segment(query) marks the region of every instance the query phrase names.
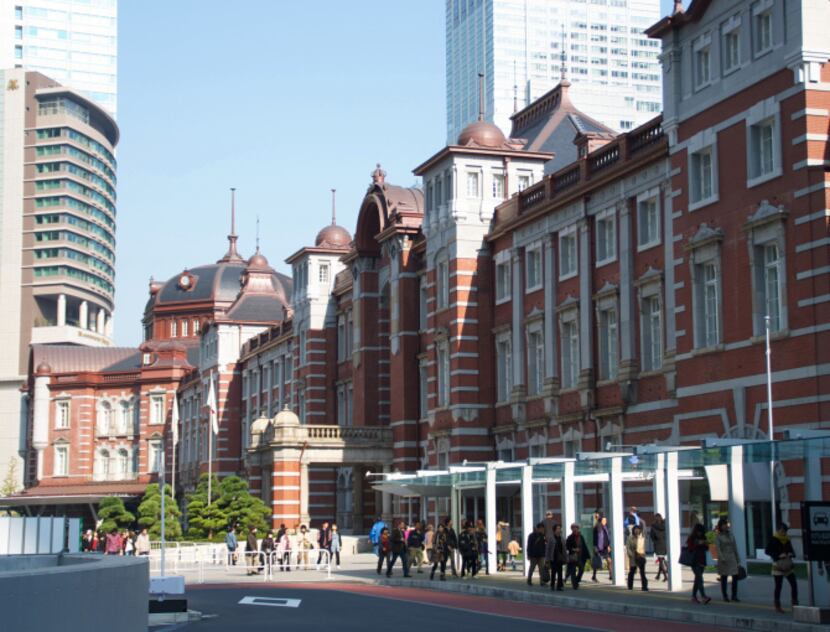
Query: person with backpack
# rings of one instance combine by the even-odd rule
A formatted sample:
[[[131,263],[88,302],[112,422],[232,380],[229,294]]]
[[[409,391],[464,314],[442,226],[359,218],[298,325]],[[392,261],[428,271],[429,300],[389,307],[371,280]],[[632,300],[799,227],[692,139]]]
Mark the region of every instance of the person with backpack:
[[[478,572],[478,559],[479,553],[478,540],[476,536],[475,527],[471,521],[468,521],[458,538],[458,548],[462,558],[462,563],[460,575],[463,579],[468,571],[473,579]]]
[[[379,537],[378,546],[379,555],[378,553],[377,574],[381,574],[383,566],[391,561],[391,546],[389,529],[386,526],[382,527]]]
[[[692,571],[694,575],[694,579],[691,600],[695,603],[702,603],[706,606],[712,599],[706,595],[704,586],[703,575],[706,564],[706,556],[709,549],[704,527],[701,523],[696,523],[688,537],[686,543],[686,547],[690,557]]]
[[[540,585],[546,585],[546,580],[544,575],[545,567],[546,548],[545,527],[544,522],[540,522],[536,526],[535,530],[529,535],[527,543],[526,552],[529,562],[529,569],[527,579],[527,585],[533,585],[532,579],[535,568],[539,568]]]
[[[609,573],[609,579],[612,580],[612,571],[611,550],[612,550],[609,532],[607,526],[607,517],[599,513],[595,524],[593,528],[593,538],[592,573],[591,581],[597,584],[597,572],[602,570],[603,565],[607,560]]]
[[[372,545],[375,555],[380,556],[381,553],[379,543],[380,545],[380,536],[381,532],[386,526],[384,522],[380,516],[378,516],[371,529],[369,535],[369,541]]]
[[[393,568],[399,557],[402,563],[404,577],[410,577],[408,563],[408,559],[405,535],[406,528],[406,524],[402,519],[398,524],[397,528],[393,529],[390,536],[391,556],[387,569],[386,577],[391,577]]]
[[[432,567],[429,580],[433,580],[436,569],[440,566],[440,580],[445,581],[446,563],[449,552],[446,530],[444,524],[439,524],[432,543]]]
[[[496,541],[498,558],[497,569],[499,571],[505,571],[508,558],[508,544],[510,540],[510,524],[502,520],[497,521]]]

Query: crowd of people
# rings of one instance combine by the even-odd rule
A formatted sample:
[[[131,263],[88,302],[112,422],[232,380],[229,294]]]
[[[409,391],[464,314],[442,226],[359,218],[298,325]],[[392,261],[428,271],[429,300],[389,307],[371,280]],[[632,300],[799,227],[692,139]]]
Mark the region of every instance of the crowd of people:
[[[147,529],[143,528],[138,532],[131,530],[112,528],[108,534],[101,530],[96,531],[89,529],[82,534],[81,549],[83,553],[102,553],[107,555],[146,556],[150,555],[150,539]]]

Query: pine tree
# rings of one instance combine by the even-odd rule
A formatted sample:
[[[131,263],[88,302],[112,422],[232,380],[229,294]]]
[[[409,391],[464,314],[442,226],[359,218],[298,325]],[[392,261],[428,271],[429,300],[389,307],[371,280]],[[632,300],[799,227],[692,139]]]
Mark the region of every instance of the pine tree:
[[[129,526],[134,522],[135,518],[133,514],[127,511],[121,498],[114,496],[107,496],[101,500],[98,510],[98,517],[102,522],[100,527],[104,532],[108,533],[113,529]]]
[[[159,539],[161,534],[161,497],[158,483],[151,483],[147,487],[138,509],[138,523],[140,527],[147,528],[151,539]],[[182,536],[180,520],[181,512],[172,496],[172,489],[169,485],[165,485],[166,498],[165,503],[165,538],[176,539]]]
[[[243,479],[237,476],[230,476],[223,479],[220,484],[221,494],[216,503],[224,510],[227,517],[227,525],[239,526],[245,529],[255,527],[262,532],[269,529],[271,525],[270,517],[272,512],[259,497],[253,495],[249,492],[248,483]]]
[[[214,475],[212,479],[212,487],[211,494],[213,502],[209,504],[207,496],[208,474],[202,474],[195,491],[187,496],[188,535],[192,537],[212,539],[214,533],[223,531],[228,523],[228,519],[224,511],[217,502],[220,492],[220,487],[218,477]]]

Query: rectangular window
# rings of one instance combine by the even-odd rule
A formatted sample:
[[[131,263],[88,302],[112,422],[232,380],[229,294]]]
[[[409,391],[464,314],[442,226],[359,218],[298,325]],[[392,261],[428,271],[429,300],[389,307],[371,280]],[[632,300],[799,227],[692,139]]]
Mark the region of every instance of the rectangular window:
[[[765,309],[765,315],[770,317],[770,330],[773,332],[782,330],[782,311],[783,299],[781,291],[781,260],[778,246],[775,242],[763,245],[763,297]]]
[[[568,320],[561,323],[562,373],[562,388],[574,388],[577,382],[579,370],[579,347],[578,324],[575,320]]]
[[[150,424],[164,424],[164,396],[159,395],[150,397]]]
[[[419,418],[422,419],[426,418],[428,414],[428,367],[422,363],[419,367]]]
[[[319,269],[319,283],[322,285],[328,285],[330,277],[330,267],[328,263],[321,263]]]
[[[346,390],[346,425],[350,427],[353,425],[353,386],[351,382],[348,382]]]
[[[523,191],[531,185],[531,176],[528,174],[518,174],[518,191]]]
[[[660,243],[660,229],[658,199],[656,196],[645,200],[638,201],[638,249],[654,246]]]
[[[699,48],[695,52],[695,84],[696,88],[700,88],[709,84],[711,75],[710,66],[710,50],[708,46]]]
[[[194,318],[192,321],[192,327],[193,335],[199,335],[200,331],[200,322],[198,319]]]
[[[345,413],[345,397],[345,386],[346,385],[342,384],[337,387],[337,407],[336,416],[338,425],[343,426],[346,418]]]
[[[68,475],[68,469],[69,447],[65,445],[55,446],[54,455],[54,476],[64,476]]]
[[[512,387],[512,351],[509,336],[503,335],[496,341],[496,356],[497,402],[505,402],[509,400]]]
[[[299,335],[298,348],[298,362],[299,366],[303,366],[306,364],[307,342],[307,335],[305,331],[301,331]]]
[[[691,193],[692,203],[697,203],[706,201],[713,197],[715,193],[714,188],[714,170],[712,148],[708,147],[700,151],[691,154]]]
[[[428,316],[427,307],[428,291],[426,283],[426,277],[422,275],[419,279],[419,329],[422,331],[426,331],[428,324]]]
[[[170,324],[170,337],[173,338],[177,337],[177,321],[171,319]]]
[[[472,198],[476,198],[480,197],[480,176],[479,172],[475,171],[467,171],[467,196]]]
[[[504,199],[505,195],[505,178],[504,174],[500,173],[493,173],[492,197],[499,200]]]
[[[161,471],[161,440],[151,440],[148,444],[148,471],[151,473],[156,473]]]
[[[496,264],[496,303],[498,304],[510,300],[511,296],[511,278],[510,259]]]
[[[599,377],[603,380],[611,380],[616,379],[618,372],[618,339],[617,316],[615,307],[599,310],[599,350],[600,356]]]
[[[559,234],[559,253],[560,279],[565,279],[576,275],[577,271],[577,253],[576,230],[571,230]]]
[[[56,429],[67,429],[70,425],[70,405],[69,401],[58,401],[56,407]]]
[[[527,356],[528,364],[528,395],[537,395],[541,394],[543,388],[545,369],[543,334],[541,330],[529,331],[528,338]]]
[[[446,309],[449,305],[449,266],[448,261],[444,260],[437,263],[436,270],[436,291],[437,305],[438,309]]]
[[[23,27],[21,26],[15,26],[15,34],[14,36],[16,40],[22,40],[23,36]]]
[[[450,395],[450,364],[448,343],[445,341],[437,345],[437,385],[438,407],[445,407],[449,405]]]
[[[543,285],[542,266],[542,255],[541,246],[537,245],[526,249],[525,257],[526,277],[526,291],[531,291],[540,289]]]
[[[711,347],[720,343],[719,283],[719,275],[716,263],[712,262],[707,262],[696,265],[696,289],[697,299],[696,316],[697,346],[702,347]]]
[[[759,55],[764,53],[771,49],[773,44],[773,23],[771,9],[754,15],[755,39],[754,37],[755,50],[755,54]]]
[[[723,68],[724,72],[729,72],[739,67],[740,63],[740,31],[736,29],[725,34],[723,38]]]
[[[749,158],[748,163],[750,180],[773,175],[776,171],[778,162],[776,155],[775,128],[775,116],[749,126]]]
[[[346,357],[346,321],[345,314],[341,314],[338,316],[337,327],[337,358],[338,362],[343,362]]]
[[[643,371],[655,371],[661,368],[662,364],[662,324],[660,300],[658,296],[653,296],[642,299],[641,315]]]
[[[15,6],[14,11],[16,21],[17,20],[22,20],[23,18],[23,7],[21,6]]]
[[[615,211],[611,209],[596,216],[596,265],[600,265],[616,260],[616,226]]]
[[[186,318],[181,321],[181,336],[184,337],[188,337],[189,333],[188,332],[189,322]]]
[[[304,389],[298,389],[297,394],[297,404],[298,416],[300,420],[300,423],[305,424],[306,422],[306,402]]]
[[[15,59],[19,60],[23,58],[23,47],[19,45],[15,45],[14,51]]]

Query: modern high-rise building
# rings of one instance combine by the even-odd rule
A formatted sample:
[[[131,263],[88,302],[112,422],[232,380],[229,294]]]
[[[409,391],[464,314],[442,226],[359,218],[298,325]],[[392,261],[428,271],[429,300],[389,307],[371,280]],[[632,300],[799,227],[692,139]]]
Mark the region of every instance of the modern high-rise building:
[[[0,68],[20,68],[40,72],[89,98],[115,116],[117,111],[117,0],[0,0]]]
[[[649,39],[643,31],[660,18],[660,0],[596,0],[576,2],[571,0],[446,0],[446,30],[447,142],[454,143],[461,130],[477,117],[479,96],[478,73],[485,74],[485,119],[496,123],[505,133],[510,131],[510,116],[555,87],[564,75],[573,84],[569,94],[580,110],[615,130],[627,131],[656,116],[661,110],[661,72],[658,58],[659,42]]]
[[[105,110],[86,97],[37,72],[20,69],[0,70],[0,263],[0,461],[0,481],[14,465],[22,438],[21,419],[25,418],[28,395],[19,389],[28,371],[29,343],[111,346],[114,291],[116,199],[116,162],[113,154],[120,134],[116,122]],[[20,478],[22,467],[17,467],[16,478]]]

